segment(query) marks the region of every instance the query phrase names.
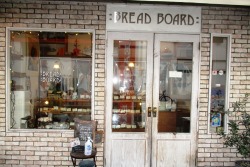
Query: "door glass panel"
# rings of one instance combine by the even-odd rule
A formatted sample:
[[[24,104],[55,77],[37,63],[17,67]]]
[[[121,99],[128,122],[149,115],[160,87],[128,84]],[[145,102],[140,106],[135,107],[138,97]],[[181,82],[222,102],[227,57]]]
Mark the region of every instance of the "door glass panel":
[[[171,132],[190,133],[190,121],[191,103],[192,81],[192,67],[193,47],[193,43],[179,42],[160,42],[160,62],[159,93],[159,105],[158,128],[158,132]]]
[[[146,61],[147,49],[146,51],[147,41],[122,40],[114,40],[113,49],[113,70],[113,96],[112,119],[112,132],[145,132],[145,105],[146,93],[145,89],[146,85]]]

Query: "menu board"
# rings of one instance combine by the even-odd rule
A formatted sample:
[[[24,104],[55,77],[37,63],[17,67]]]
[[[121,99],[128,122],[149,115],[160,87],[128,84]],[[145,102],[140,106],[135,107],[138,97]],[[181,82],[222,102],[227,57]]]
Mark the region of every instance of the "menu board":
[[[87,140],[89,136],[93,141],[93,145],[95,142],[95,136],[96,122],[94,121],[89,121],[81,120],[77,118],[74,119],[75,123],[74,137],[78,137],[81,143],[81,145],[85,143]]]

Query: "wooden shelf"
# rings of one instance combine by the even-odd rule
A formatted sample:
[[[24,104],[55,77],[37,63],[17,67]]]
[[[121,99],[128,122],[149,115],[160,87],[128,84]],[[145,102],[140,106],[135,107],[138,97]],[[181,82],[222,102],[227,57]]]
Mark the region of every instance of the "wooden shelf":
[[[40,112],[42,112],[56,114],[68,114],[83,115],[89,115],[92,113],[88,112],[80,112],[66,111],[57,110],[53,109],[48,109],[50,110],[44,110]]]
[[[120,128],[118,129],[112,129],[112,132],[145,132],[145,128]]]

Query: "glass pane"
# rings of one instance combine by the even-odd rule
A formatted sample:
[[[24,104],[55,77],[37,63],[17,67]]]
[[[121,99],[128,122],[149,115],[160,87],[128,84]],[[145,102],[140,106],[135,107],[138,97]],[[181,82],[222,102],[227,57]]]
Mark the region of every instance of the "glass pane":
[[[224,114],[218,113],[221,109],[224,109],[225,105],[225,93],[226,88],[227,60],[227,50],[228,46],[227,45],[228,41],[227,37],[213,37],[213,44],[212,61],[211,82],[211,86],[210,113],[210,132],[215,132],[220,129],[224,127]]]
[[[193,47],[192,43],[166,42],[161,42],[160,45],[161,52],[160,59],[160,66],[159,95],[159,105],[158,128],[158,132],[171,132],[190,133],[190,121],[191,103],[192,81],[192,67]]]
[[[146,51],[147,41],[118,40],[114,40],[114,51],[113,56],[114,60],[113,71],[113,100],[112,123],[112,132],[145,132],[145,108],[146,90],[145,92],[146,84]]]
[[[74,118],[78,117],[85,120],[91,120],[91,101],[92,55],[92,34],[87,32],[61,32],[25,31],[11,31],[9,48],[10,58],[10,78],[11,84],[10,122],[10,127],[15,129],[26,128],[66,129],[74,128]]]

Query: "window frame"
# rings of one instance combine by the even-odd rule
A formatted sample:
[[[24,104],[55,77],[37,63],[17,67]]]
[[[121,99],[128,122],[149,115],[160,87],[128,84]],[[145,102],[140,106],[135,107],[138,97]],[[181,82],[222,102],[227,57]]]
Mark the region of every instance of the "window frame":
[[[11,86],[10,82],[11,78],[10,71],[10,62],[11,64],[10,55],[11,57],[10,48],[10,44],[11,38],[10,40],[11,35],[11,31],[30,31],[55,32],[71,32],[88,33],[92,33],[92,69],[91,76],[92,74],[91,83],[91,120],[94,120],[94,107],[95,95],[94,97],[95,89],[94,91],[95,85],[95,55],[95,30],[93,29],[64,29],[44,28],[37,28],[17,27],[6,27],[6,38],[5,47],[6,45],[5,52],[6,53],[5,60],[5,68],[6,66],[5,73],[5,81],[6,85],[5,89],[6,101],[5,113],[6,111],[6,132],[23,132],[46,131],[51,132],[55,131],[58,132],[63,131],[63,132],[67,131],[71,133],[74,130],[70,129],[40,129],[36,128],[28,129],[17,129],[11,128],[10,107],[11,102],[10,99]]]
[[[211,115],[211,99],[212,81],[212,75],[213,57],[213,38],[216,37],[222,37],[227,38],[227,50],[226,54],[227,58],[226,63],[226,69],[225,94],[224,111],[228,110],[229,109],[229,105],[230,87],[230,76],[231,58],[231,46],[232,36],[233,35],[229,34],[211,33],[210,40],[210,57],[209,64],[209,76],[208,101],[208,105],[207,124],[207,130],[208,130],[207,134],[214,134],[214,132],[211,132],[211,127],[210,123]],[[224,132],[227,133],[228,129],[228,117],[226,114],[224,117],[224,125],[223,123]]]

